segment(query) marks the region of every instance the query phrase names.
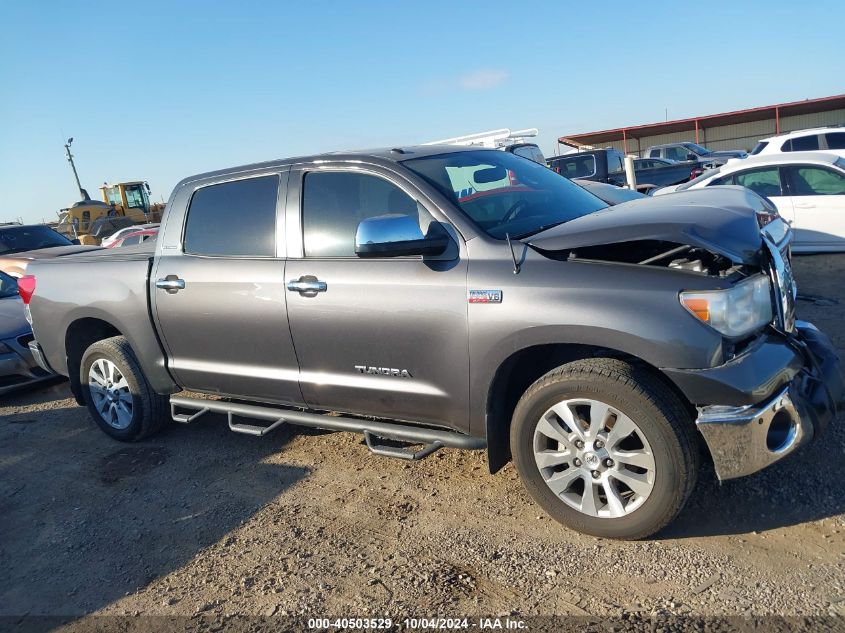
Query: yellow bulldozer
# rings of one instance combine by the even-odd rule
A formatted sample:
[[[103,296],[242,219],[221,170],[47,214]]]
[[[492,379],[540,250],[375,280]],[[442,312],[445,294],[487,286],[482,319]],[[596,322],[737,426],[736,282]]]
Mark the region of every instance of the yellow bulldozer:
[[[105,183],[100,188],[102,200],[92,200],[85,189],[81,186],[70,149],[73,138],[70,138],[65,146],[66,152],[82,199],[71,206],[60,211],[58,224],[56,230],[68,237],[87,245],[98,245],[102,239],[115,230],[134,224],[141,224],[159,222],[164,203],[150,203],[150,187],[146,181],[134,181],[111,184]]]

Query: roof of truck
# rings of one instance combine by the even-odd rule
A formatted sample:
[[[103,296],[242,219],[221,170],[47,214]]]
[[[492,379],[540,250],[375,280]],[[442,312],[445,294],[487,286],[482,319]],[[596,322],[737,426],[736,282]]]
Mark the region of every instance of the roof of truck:
[[[497,149],[474,146],[444,145],[412,145],[370,149],[334,151],[311,155],[287,158],[236,166],[193,175],[184,179],[177,184],[177,188],[188,182],[225,175],[264,170],[287,165],[318,162],[322,160],[329,161],[361,161],[365,159],[375,159],[380,162],[400,162],[411,159],[448,153],[471,151],[501,151]]]

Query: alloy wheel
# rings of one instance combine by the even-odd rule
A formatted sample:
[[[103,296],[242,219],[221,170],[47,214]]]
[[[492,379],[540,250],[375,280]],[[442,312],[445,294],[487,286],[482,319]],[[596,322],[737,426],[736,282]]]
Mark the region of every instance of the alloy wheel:
[[[652,492],[655,478],[655,462],[652,450],[643,432],[631,418],[617,409],[597,400],[580,398],[564,400],[549,408],[541,417],[534,432],[533,449],[536,464],[547,486],[558,498],[571,507],[589,516],[605,518],[617,518],[625,516],[642,506]]]
[[[106,358],[99,358],[93,362],[89,369],[88,382],[89,390],[97,412],[107,424],[119,430],[126,429],[131,423],[133,412],[133,399],[126,379],[115,364]]]

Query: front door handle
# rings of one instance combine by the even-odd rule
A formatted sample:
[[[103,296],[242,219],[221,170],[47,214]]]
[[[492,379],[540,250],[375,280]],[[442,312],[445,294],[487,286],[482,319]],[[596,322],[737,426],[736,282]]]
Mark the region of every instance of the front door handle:
[[[327,286],[326,282],[322,281],[311,275],[301,277],[297,280],[290,280],[287,284],[287,290],[298,292],[305,296],[314,296],[320,292],[324,292],[327,290]]]
[[[173,275],[169,275],[163,279],[159,279],[155,281],[156,288],[166,290],[168,293],[173,294],[185,288],[185,281]]]

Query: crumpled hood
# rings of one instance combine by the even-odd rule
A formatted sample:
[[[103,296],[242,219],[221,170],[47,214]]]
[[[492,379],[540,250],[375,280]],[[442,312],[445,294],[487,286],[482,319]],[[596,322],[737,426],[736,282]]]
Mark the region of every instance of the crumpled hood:
[[[24,315],[24,305],[22,301],[19,297],[9,297],[7,298],[0,298],[0,340],[12,338],[25,334],[31,329]]]
[[[680,192],[658,197],[649,197],[624,203],[559,225],[525,239],[524,242],[541,251],[561,251],[585,247],[643,240],[663,241],[703,248],[726,257],[735,263],[753,264],[758,262],[762,239],[756,212],[767,212],[763,199],[744,187],[725,186]]]

